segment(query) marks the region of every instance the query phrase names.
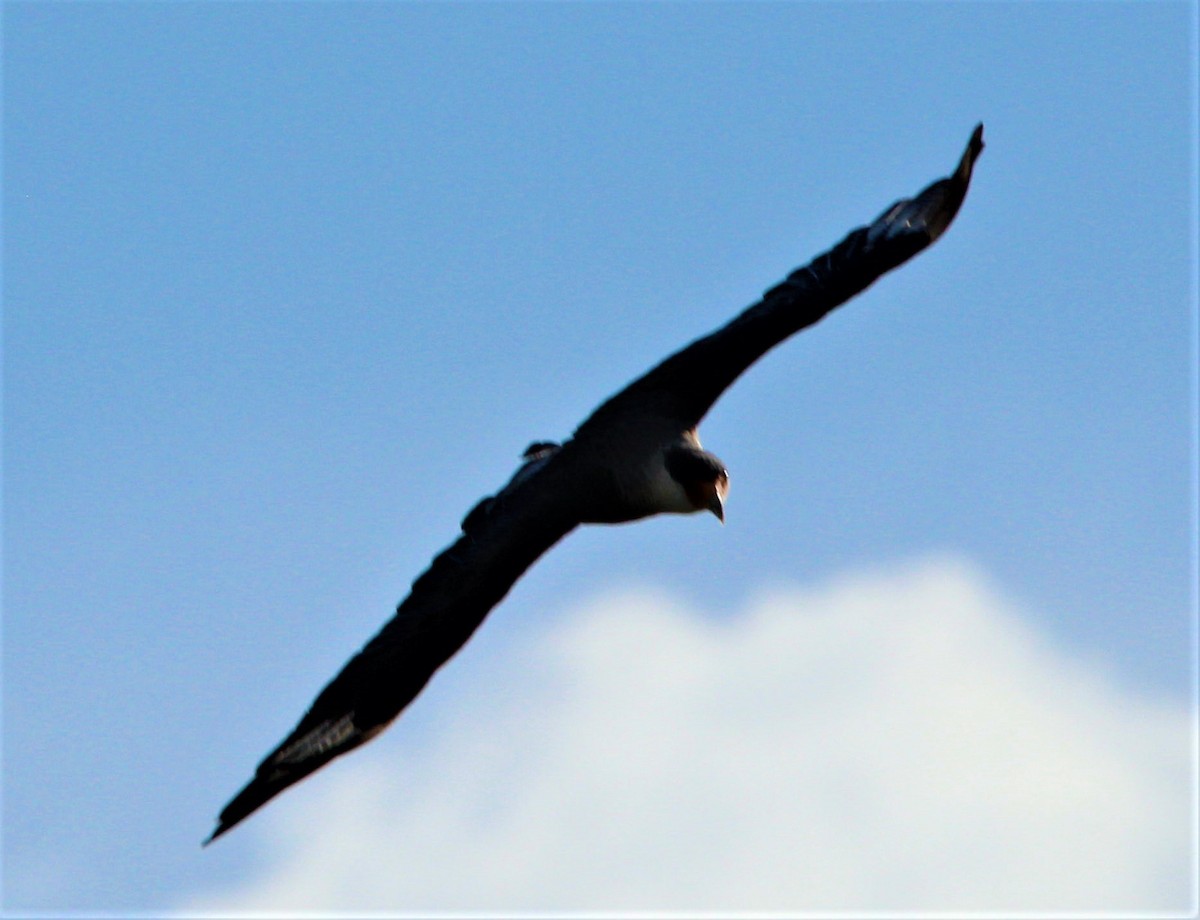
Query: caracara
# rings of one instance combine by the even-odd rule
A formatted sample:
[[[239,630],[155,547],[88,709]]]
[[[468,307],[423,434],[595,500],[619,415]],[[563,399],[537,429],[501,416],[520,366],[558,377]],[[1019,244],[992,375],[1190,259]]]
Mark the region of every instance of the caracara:
[[[601,405],[565,443],[535,442],[526,450],[522,464],[505,488],[478,503],[463,520],[461,534],[416,581],[394,615],[321,692],[293,731],[259,765],[254,777],[222,811],[210,843],[292,784],[379,734],[408,706],[439,668],[458,651],[519,578],[545,552],[580,524],[628,522],[657,514],[709,511],[722,520],[730,476],[719,458],[701,448],[697,426],[724,390],[764,353],[822,317],[931,244],[945,231],[964,201],[975,161],[984,147],[981,124],[974,131],[955,171],[913,197],[893,204],[870,225],[852,231],[843,241],[766,292],[762,299],[721,328],[681,349]]]

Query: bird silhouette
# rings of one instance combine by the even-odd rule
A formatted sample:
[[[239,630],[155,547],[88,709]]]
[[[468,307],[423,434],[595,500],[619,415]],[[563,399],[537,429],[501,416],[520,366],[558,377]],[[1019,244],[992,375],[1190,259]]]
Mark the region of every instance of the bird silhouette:
[[[662,513],[711,512],[723,521],[729,476],[721,460],[701,447],[696,427],[724,390],[765,352],[812,324],[935,241],[951,223],[965,198],[976,159],[983,150],[982,125],[976,126],[953,173],[887,208],[875,221],[848,234],[841,242],[767,291],[762,299],[719,329],[685,346],[599,406],[564,443],[535,442],[525,451],[522,464],[504,488],[473,506],[462,522],[460,535],[415,581],[394,615],[322,690],[291,733],[261,761],[253,778],[224,808],[206,846],[300,779],[377,736],[407,707],[432,677],[463,645],[516,581],[540,556],[580,524],[627,522]]]

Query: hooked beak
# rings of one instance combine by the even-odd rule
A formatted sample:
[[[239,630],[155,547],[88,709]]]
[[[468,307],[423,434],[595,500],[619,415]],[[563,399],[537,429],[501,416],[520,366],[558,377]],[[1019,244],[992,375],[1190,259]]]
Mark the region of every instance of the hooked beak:
[[[706,506],[707,510],[714,514],[723,525],[724,523],[724,516],[723,501],[719,491],[714,490]]]

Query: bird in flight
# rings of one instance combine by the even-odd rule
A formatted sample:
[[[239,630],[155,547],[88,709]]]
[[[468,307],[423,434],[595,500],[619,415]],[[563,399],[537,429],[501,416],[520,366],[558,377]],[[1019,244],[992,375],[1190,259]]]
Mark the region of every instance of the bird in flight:
[[[723,521],[730,476],[720,460],[701,446],[696,428],[719,396],[757,359],[795,333],[811,325],[931,244],[947,229],[965,198],[975,161],[983,150],[982,125],[976,126],[954,173],[886,209],[872,224],[853,230],[844,240],[767,291],[762,299],[719,329],[685,346],[606,401],[563,443],[535,442],[524,452],[522,464],[504,488],[479,502],[462,520],[461,535],[417,578],[393,617],[323,689],[292,732],[259,765],[253,778],[225,807],[206,845],[232,828],[278,794],[332,760],[375,738],[408,706],[430,679],[464,644],[525,571],[546,551],[580,524],[629,522],[660,513],[711,512]]]

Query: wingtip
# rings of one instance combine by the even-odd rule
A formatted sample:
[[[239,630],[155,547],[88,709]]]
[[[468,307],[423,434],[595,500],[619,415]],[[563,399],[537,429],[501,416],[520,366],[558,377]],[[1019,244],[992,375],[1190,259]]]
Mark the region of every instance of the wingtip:
[[[228,824],[220,821],[217,826],[209,836],[202,842],[201,847],[206,848],[227,831],[232,828],[233,824]]]
[[[986,146],[983,137],[984,124],[980,122],[975,126],[955,172],[953,179],[965,186],[969,181],[974,164]]]
[[[967,151],[972,161],[977,158],[982,151],[986,146],[983,138],[984,124],[980,121],[975,127],[969,140],[967,147]]]
[[[898,201],[877,218],[868,231],[868,242],[873,243],[879,240],[908,240],[906,245],[916,248],[902,256],[907,258],[939,238],[954,219],[965,197],[970,185],[974,164],[984,147],[982,122],[975,126],[954,172],[945,178],[934,182],[913,198]]]
[[[227,804],[218,817],[216,827],[208,838],[202,842],[202,847],[206,847],[242,822],[286,786],[265,791],[260,777],[256,776]]]

